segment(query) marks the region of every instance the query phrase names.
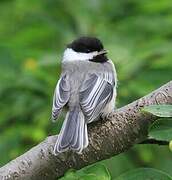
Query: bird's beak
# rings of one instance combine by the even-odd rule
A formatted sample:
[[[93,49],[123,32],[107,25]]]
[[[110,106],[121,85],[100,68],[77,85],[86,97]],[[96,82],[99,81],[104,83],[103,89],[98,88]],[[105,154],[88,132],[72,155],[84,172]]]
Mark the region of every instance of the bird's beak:
[[[98,56],[99,55],[107,54],[108,52],[108,50],[100,50],[102,51],[98,52]]]

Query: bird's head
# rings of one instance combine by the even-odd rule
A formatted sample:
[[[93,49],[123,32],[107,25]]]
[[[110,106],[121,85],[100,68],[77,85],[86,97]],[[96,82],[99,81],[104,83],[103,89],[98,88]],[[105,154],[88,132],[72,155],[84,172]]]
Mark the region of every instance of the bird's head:
[[[78,61],[83,61],[85,60],[94,62],[98,62],[102,63],[107,61],[108,60],[106,56],[107,52],[104,48],[102,42],[98,39],[94,37],[81,37],[71,42],[73,43],[68,44],[66,49],[64,53],[63,60],[64,61],[68,62],[75,61],[80,60]]]

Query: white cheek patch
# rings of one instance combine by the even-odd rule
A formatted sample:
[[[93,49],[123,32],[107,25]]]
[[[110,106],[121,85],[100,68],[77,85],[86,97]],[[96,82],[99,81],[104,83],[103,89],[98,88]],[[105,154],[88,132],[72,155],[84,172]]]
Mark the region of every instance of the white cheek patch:
[[[63,58],[63,62],[70,62],[80,60],[80,61],[94,59],[92,58],[98,55],[98,52],[97,51],[89,53],[84,53],[76,52],[72,49],[71,48],[67,48],[64,53]]]

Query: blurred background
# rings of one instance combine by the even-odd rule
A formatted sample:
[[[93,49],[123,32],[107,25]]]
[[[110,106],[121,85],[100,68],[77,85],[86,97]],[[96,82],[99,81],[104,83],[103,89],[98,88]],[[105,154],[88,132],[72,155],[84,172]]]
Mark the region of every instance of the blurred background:
[[[50,121],[51,109],[53,92],[60,73],[60,64],[63,51],[66,45],[74,39],[82,35],[90,35],[98,37],[103,41],[104,45],[109,51],[109,56],[115,63],[118,75],[118,88],[117,107],[120,107],[150,92],[171,80],[172,76],[172,5],[171,0],[144,0],[140,1],[136,0],[105,1],[101,0],[89,0],[85,1],[81,0],[70,1],[56,0],[1,0],[0,3],[0,166],[15,158],[43,140],[49,135],[58,134],[63,118],[63,116],[56,125]],[[113,178],[128,170],[138,167],[152,167],[163,170],[172,175],[172,154],[167,146],[145,145],[137,145],[127,152],[114,157],[108,160],[103,161],[109,169]]]

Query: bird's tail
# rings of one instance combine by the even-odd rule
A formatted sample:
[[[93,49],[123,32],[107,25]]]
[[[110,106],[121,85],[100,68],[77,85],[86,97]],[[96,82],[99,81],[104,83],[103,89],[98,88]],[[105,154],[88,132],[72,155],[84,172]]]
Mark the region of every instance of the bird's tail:
[[[58,136],[54,149],[54,154],[56,155],[69,149],[71,149],[77,152],[77,153],[81,153],[83,149],[87,147],[88,145],[88,141],[87,124],[85,123],[85,119],[84,115],[80,109],[76,107],[72,110],[68,112],[64,121],[59,135]]]

